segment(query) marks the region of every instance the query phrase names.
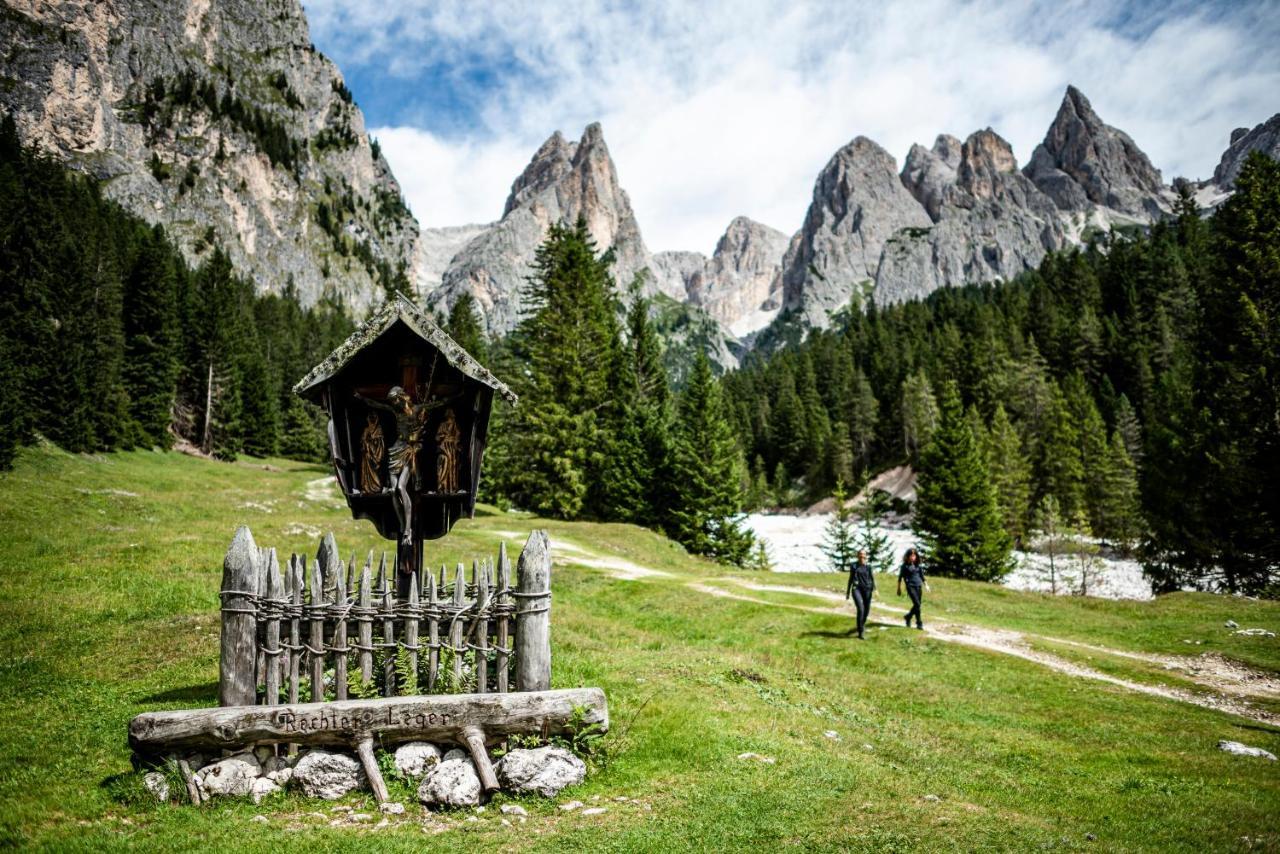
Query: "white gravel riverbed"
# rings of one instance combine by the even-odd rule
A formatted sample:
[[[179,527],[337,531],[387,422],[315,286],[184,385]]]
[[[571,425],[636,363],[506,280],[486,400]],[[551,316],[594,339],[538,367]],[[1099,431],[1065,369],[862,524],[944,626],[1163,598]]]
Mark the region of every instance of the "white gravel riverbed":
[[[824,531],[833,514],[800,515],[753,513],[743,518],[744,526],[765,542],[776,573],[830,571],[829,563],[822,552]],[[1117,558],[1097,558],[1098,566],[1090,577],[1088,594],[1102,598],[1147,600],[1153,598],[1152,590],[1137,561]],[[1003,580],[1003,584],[1013,589],[1049,592],[1051,587],[1048,570],[1048,559],[1039,554],[1015,550],[1016,569]],[[896,564],[908,547],[917,544],[916,536],[910,528],[881,527],[880,531],[889,538]],[[1079,593],[1079,573],[1070,560],[1059,558],[1058,594]]]

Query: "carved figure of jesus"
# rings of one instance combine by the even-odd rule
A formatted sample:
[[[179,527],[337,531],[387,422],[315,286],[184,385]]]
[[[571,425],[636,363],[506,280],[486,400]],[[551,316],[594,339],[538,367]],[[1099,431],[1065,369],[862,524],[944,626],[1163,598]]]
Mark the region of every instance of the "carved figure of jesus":
[[[436,435],[437,451],[437,490],[442,493],[447,492],[454,492],[458,490],[458,460],[461,443],[461,435],[456,420],[454,410],[451,408],[446,410],[444,419],[437,429]]]

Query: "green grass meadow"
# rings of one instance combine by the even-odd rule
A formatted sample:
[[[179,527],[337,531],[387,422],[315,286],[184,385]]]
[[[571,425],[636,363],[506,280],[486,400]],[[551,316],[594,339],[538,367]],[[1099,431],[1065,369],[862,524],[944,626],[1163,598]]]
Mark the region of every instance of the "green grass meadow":
[[[213,705],[216,701],[220,562],[237,525],[250,524],[258,544],[315,554],[318,531],[333,530],[343,555],[386,547],[367,522],[353,522],[334,492],[316,488],[326,468],[279,460],[216,463],[172,453],[142,451],[82,457],[45,446],[22,451],[14,471],[0,474],[0,845],[42,850],[512,850],[1129,851],[1280,850],[1280,763],[1222,753],[1217,740],[1232,739],[1280,753],[1280,727],[1054,672],[1039,664],[929,638],[881,611],[865,643],[851,637],[852,615],[828,612],[836,603],[795,592],[749,591],[742,580],[843,592],[843,578],[832,575],[755,575],[723,569],[633,526],[550,522],[484,508],[444,540],[428,544],[428,561],[449,563],[494,552],[503,539],[515,555],[530,529],[544,526],[561,549],[553,573],[553,686],[598,685],[608,693],[612,726],[606,758],[583,785],[553,801],[522,799],[529,821],[506,825],[498,811],[429,814],[406,796],[408,811],[386,826],[331,824],[330,804],[289,793],[262,801],[161,805],[140,797],[126,742],[127,722],[142,711]],[[1280,639],[1232,635],[1224,621],[1280,631],[1280,604],[1184,593],[1144,603],[1057,598],[938,578],[926,603],[926,617],[1034,632],[1057,653],[1129,679],[1188,687],[1177,673],[1056,643],[1068,640],[1163,656],[1214,653],[1270,673],[1280,670]],[[585,561],[629,561],[663,573],[627,581]],[[556,808],[569,798],[608,808],[595,817]],[[371,796],[362,793],[339,803],[377,814]],[[743,593],[757,602],[713,596],[693,584]],[[772,757],[773,763],[736,758],[746,751]],[[881,594],[895,606],[891,583],[882,583]]]

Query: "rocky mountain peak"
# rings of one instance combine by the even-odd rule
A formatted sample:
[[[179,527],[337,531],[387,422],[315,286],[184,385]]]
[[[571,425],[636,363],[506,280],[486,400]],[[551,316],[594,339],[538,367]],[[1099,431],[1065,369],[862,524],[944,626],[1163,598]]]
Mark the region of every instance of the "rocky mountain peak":
[[[1025,170],[1026,175],[1064,211],[1087,211],[1095,204],[1144,220],[1161,217],[1168,208],[1161,174],[1127,134],[1103,122],[1083,93],[1069,85],[1056,116]]]
[[[923,205],[933,221],[937,222],[941,214],[941,208],[947,188],[955,184],[962,153],[962,143],[958,138],[947,134],[939,134],[930,149],[918,144],[913,144],[904,163],[900,179],[909,192]]]
[[[1233,190],[1235,180],[1249,153],[1256,150],[1276,159],[1280,159],[1280,112],[1252,129],[1239,128],[1232,132],[1229,145],[1214,172],[1213,181],[1223,190]]]
[[[1003,182],[1002,177],[1017,172],[1017,163],[1009,143],[988,127],[970,135],[963,144],[959,165],[956,171],[958,185],[976,198],[995,198]]]
[[[896,161],[882,146],[860,135],[836,152],[818,176],[800,236],[792,242],[782,263],[781,288],[784,308],[799,311],[807,323],[820,328],[829,325],[831,313],[845,307],[854,293],[871,289],[884,244],[896,232],[905,228],[926,228],[932,224],[930,216],[899,178]]]
[[[537,248],[553,223],[574,222],[581,215],[600,250],[611,248],[615,251],[614,279],[624,286],[641,270],[650,265],[650,255],[644,243],[627,195],[622,189],[599,123],[588,125],[577,143],[569,142],[558,130],[541,145],[512,187],[500,221],[481,230],[455,253],[443,273],[441,286],[428,296],[431,304],[445,311],[464,290],[472,293],[491,333],[502,334],[511,330],[520,319],[521,291]]]
[[[514,181],[503,211],[504,216],[536,194],[562,180],[572,168],[572,164],[578,145],[566,140],[561,131],[556,130],[538,149],[525,169]]]

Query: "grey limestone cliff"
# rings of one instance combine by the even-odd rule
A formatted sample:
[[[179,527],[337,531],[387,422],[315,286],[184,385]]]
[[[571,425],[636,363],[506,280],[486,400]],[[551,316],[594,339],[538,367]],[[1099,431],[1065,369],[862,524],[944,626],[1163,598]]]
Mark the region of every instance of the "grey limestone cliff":
[[[538,149],[530,163],[513,184],[501,220],[470,238],[452,257],[443,273],[441,286],[427,297],[432,306],[444,312],[466,290],[473,294],[490,334],[503,334],[513,329],[521,317],[522,291],[536,251],[552,223],[573,222],[581,215],[600,250],[612,248],[615,254],[614,278],[625,287],[639,271],[647,267],[650,259],[627,195],[622,189],[599,124],[589,125],[578,142],[569,142],[557,131]]]
[[[886,241],[903,229],[928,229],[933,223],[924,207],[915,199],[900,180],[895,159],[878,144],[860,135],[837,152],[818,176],[799,240],[793,241],[783,261],[780,278],[783,307],[808,325],[821,328],[830,324],[830,314],[847,306],[852,295],[873,284]]]
[[[697,252],[662,252],[654,255],[651,269],[661,292],[701,308],[736,337],[740,338],[765,326],[777,313],[779,302],[771,291],[780,270],[780,263],[788,242],[787,236],[780,231],[740,215],[732,221],[718,242],[710,259]]]
[[[1280,112],[1252,129],[1239,128],[1232,132],[1229,144],[1213,174],[1213,183],[1223,190],[1234,189],[1235,180],[1249,153],[1258,151],[1275,159],[1280,159]]]
[[[304,13],[297,0],[5,0],[0,10],[0,105],[14,114],[22,138],[101,180],[105,194],[149,222],[163,224],[193,264],[201,262],[215,242],[226,250],[236,268],[254,280],[261,291],[280,291],[291,282],[305,303],[333,295],[358,310],[375,301],[411,267],[418,230],[388,166],[367,136],[363,118],[337,68],[312,46]]]
[[[1035,149],[1024,173],[1064,211],[1083,211],[1096,204],[1148,222],[1169,213],[1170,201],[1160,173],[1127,134],[1104,123],[1098,116],[1085,95],[1070,85],[1043,142]]]

